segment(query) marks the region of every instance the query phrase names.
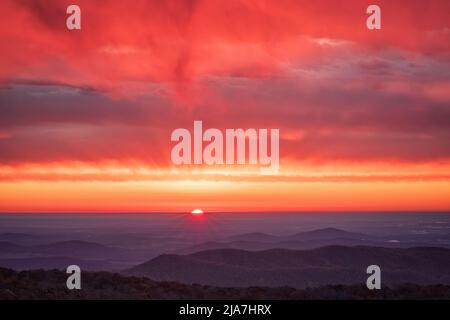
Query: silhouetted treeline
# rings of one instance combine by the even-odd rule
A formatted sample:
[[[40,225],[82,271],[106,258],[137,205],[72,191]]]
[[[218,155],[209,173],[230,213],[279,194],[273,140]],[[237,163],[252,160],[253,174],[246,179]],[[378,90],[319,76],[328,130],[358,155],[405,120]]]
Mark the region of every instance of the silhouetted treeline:
[[[156,282],[146,278],[124,276],[116,273],[100,272],[82,272],[82,290],[67,290],[66,285],[67,274],[57,270],[46,271],[42,270],[25,271],[19,272],[8,269],[0,268],[0,299],[290,299],[294,300],[299,299],[450,299],[450,286],[434,285],[423,286],[410,284],[406,284],[392,288],[370,291],[364,286],[354,286],[332,285],[314,288],[298,289],[287,287],[272,288],[266,287],[232,288],[224,288],[200,285],[189,285],[173,282]]]

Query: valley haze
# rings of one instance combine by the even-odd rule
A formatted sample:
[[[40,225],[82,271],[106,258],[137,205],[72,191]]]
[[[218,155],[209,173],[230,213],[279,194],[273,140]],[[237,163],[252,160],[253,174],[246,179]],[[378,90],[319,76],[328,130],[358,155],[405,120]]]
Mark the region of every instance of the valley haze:
[[[299,290],[329,286],[363,286],[367,277],[365,269],[368,265],[379,264],[383,271],[383,287],[394,289],[406,284],[413,284],[417,286],[449,286],[450,280],[450,215],[446,213],[376,213],[370,214],[320,213],[279,213],[269,214],[247,213],[212,213],[196,217],[189,214],[160,214],[0,214],[0,267],[19,271],[32,270],[64,270],[68,265],[77,264],[85,272],[103,271],[121,274],[124,280],[130,277],[145,277],[154,281],[217,287],[242,288],[255,287],[268,288],[289,287]]]

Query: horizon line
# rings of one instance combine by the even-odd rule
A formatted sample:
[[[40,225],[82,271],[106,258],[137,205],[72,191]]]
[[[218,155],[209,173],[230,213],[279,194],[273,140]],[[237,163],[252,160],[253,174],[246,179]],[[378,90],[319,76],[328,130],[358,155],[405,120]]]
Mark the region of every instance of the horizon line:
[[[273,211],[266,210],[262,211],[250,210],[252,211],[212,211],[204,210],[206,215],[211,214],[450,214],[450,209],[445,210],[369,210],[347,210],[349,211],[343,210],[311,210],[307,211],[303,210],[295,211],[291,210]],[[0,215],[19,214],[78,214],[82,215],[91,214],[115,214],[131,215],[138,214],[136,215],[155,214],[191,214],[191,211],[145,211],[147,212],[139,211],[135,212],[119,211],[97,211],[99,212],[93,211],[16,211],[4,212],[0,211]]]

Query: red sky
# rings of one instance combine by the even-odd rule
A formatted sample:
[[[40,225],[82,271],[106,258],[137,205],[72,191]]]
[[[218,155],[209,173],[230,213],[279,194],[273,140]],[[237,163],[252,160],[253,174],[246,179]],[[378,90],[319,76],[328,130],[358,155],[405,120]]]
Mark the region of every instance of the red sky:
[[[200,207],[206,210],[450,210],[450,2],[446,0],[332,1],[236,1],[201,0],[195,1],[22,1],[2,0],[0,10],[4,17],[0,22],[0,211],[180,211]],[[170,160],[170,133],[177,128],[192,128],[193,120],[202,120],[205,128],[280,128],[280,172],[274,176],[262,176],[253,167],[173,166]],[[68,31],[65,26],[66,6],[77,3],[82,10],[82,31]],[[377,3],[382,8],[382,30],[372,32],[365,27],[367,5]]]

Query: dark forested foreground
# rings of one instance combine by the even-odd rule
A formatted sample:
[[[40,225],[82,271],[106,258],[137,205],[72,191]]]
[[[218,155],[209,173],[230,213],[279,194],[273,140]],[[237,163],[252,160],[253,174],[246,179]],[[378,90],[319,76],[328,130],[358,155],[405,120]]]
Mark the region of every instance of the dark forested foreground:
[[[370,291],[364,286],[347,286],[337,285],[303,289],[296,289],[288,287],[271,288],[265,287],[233,288],[226,288],[198,285],[187,285],[174,282],[156,282],[146,278],[130,277],[108,272],[83,272],[82,277],[82,290],[67,290],[66,285],[67,274],[61,271],[53,270],[49,271],[39,270],[18,272],[13,270],[0,268],[0,299],[130,299],[252,299],[281,299],[285,300],[336,299],[438,299],[450,300],[450,286],[438,285],[423,286],[410,284],[406,284],[391,288],[385,287],[381,290]]]

